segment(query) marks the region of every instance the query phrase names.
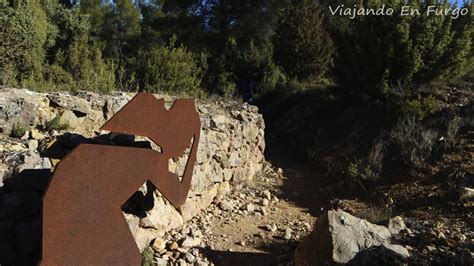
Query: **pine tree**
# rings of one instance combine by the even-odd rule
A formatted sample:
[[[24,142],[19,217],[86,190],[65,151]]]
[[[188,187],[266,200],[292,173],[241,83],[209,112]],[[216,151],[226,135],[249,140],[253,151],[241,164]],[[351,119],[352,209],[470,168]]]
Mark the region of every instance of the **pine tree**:
[[[411,2],[411,6],[420,10],[421,16],[399,16],[401,6],[406,4],[402,1],[393,0],[389,2],[391,7],[395,9],[393,16],[357,16],[352,20],[345,18],[349,23],[349,30],[344,30],[334,27],[333,35],[337,42],[337,53],[335,74],[339,83],[359,95],[363,94],[379,99],[383,99],[392,94],[391,88],[400,86],[411,87],[432,81],[459,77],[466,73],[473,64],[472,52],[473,48],[473,26],[472,16],[468,15],[455,20],[448,16],[433,15],[427,16],[425,11],[429,5],[436,5],[440,8],[449,8],[449,3]],[[381,1],[366,1],[364,7],[376,8],[381,5]]]
[[[117,60],[118,66],[120,67],[126,65],[128,59],[135,50],[133,45],[140,35],[140,12],[131,0],[114,0],[109,12],[106,15],[101,37],[105,40],[106,44],[104,52],[107,57]]]
[[[275,61],[281,66],[289,77],[302,81],[316,81],[325,75],[332,64],[332,57],[334,50],[332,41],[329,35],[324,28],[322,12],[320,7],[312,1],[306,0],[289,5],[281,16],[276,28],[276,34],[274,39],[275,45]]]

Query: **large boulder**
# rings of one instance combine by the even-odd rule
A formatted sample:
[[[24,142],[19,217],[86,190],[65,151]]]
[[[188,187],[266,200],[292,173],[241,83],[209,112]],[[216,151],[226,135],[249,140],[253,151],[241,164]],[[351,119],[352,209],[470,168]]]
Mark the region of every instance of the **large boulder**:
[[[330,210],[321,216],[316,223],[314,231],[299,245],[295,253],[294,261],[296,265],[320,265],[345,264],[349,262],[359,253],[372,247],[383,246],[388,249],[403,256],[408,256],[408,251],[402,246],[390,244],[389,242],[391,235],[388,229],[383,226],[373,224],[363,219],[358,218],[347,213],[341,210]]]
[[[49,107],[49,100],[44,95],[25,90],[11,89],[2,89],[0,92],[0,133],[6,135],[10,135],[15,126],[20,126],[27,129],[45,121],[49,118],[49,115],[43,111]]]

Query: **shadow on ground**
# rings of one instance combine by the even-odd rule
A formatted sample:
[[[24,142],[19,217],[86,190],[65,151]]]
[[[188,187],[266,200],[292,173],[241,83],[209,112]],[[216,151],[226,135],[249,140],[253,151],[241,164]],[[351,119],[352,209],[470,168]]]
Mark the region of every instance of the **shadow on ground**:
[[[278,265],[278,257],[273,254],[261,253],[239,252],[223,251],[209,250],[205,251],[210,261],[216,265],[227,266],[241,266],[239,265],[255,266]]]
[[[281,168],[285,177],[284,183],[280,188],[280,197],[306,209],[312,216],[319,216],[322,207],[327,207],[328,201],[321,188],[325,186],[327,182],[321,180],[321,176],[317,174],[316,169],[312,169],[306,162],[306,158],[295,150],[291,149],[290,145],[285,141],[277,140],[270,135],[266,137],[267,147],[265,153],[266,159],[271,162],[274,167]]]
[[[42,200],[41,200],[44,190],[48,184],[51,176],[49,169],[25,169],[20,173],[10,178],[3,188],[0,191],[0,265],[16,265],[20,266],[27,265],[37,265],[40,260],[41,256],[42,221],[41,216]]]

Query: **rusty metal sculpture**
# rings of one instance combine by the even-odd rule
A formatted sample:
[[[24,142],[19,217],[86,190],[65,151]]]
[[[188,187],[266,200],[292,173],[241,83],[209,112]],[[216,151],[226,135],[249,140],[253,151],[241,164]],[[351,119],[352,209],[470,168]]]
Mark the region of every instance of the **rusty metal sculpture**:
[[[145,181],[150,180],[173,206],[178,207],[184,204],[190,187],[200,133],[200,120],[192,99],[177,99],[170,109],[166,111],[163,98],[158,100],[150,93],[139,93],[101,128],[110,131],[148,137],[161,147],[161,153],[150,149],[84,144],[80,145],[62,160],[55,171],[51,182],[43,199],[43,247],[42,265],[141,265],[141,256],[120,207]],[[169,158],[177,159],[193,141],[182,179],[168,170]]]

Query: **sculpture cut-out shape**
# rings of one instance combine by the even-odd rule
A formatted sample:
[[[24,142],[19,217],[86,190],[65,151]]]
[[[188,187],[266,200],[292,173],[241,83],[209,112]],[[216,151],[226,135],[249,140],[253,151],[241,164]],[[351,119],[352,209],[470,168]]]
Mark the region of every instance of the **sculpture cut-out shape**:
[[[177,99],[168,111],[162,98],[157,100],[151,93],[139,93],[107,122],[100,129],[140,136],[146,136],[161,147],[161,153],[150,149],[127,147],[84,144],[77,147],[58,164],[43,199],[43,224],[42,265],[141,265],[141,255],[120,207],[149,179],[171,204],[177,208],[184,204],[190,187],[200,134],[200,120],[192,99]],[[178,159],[192,143],[182,179],[168,170],[169,158]]]

